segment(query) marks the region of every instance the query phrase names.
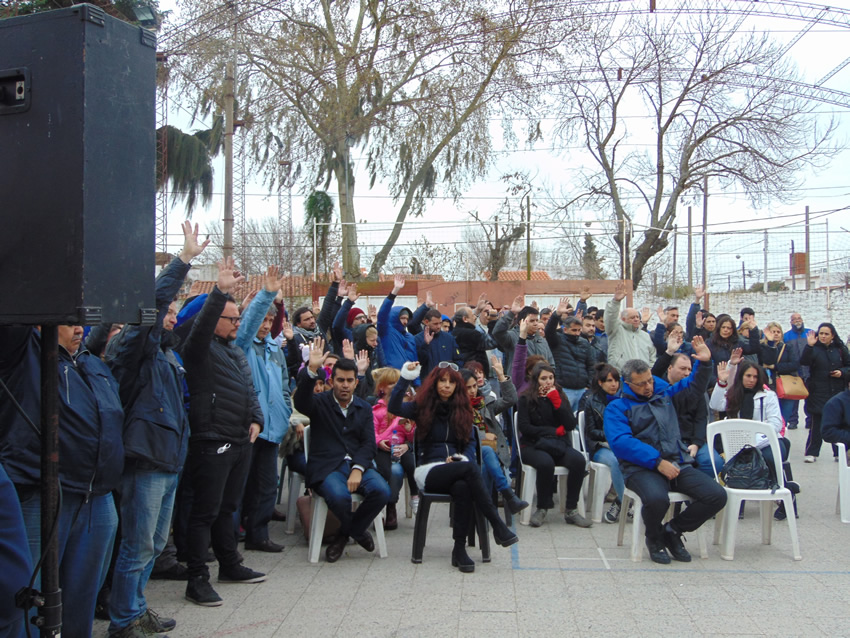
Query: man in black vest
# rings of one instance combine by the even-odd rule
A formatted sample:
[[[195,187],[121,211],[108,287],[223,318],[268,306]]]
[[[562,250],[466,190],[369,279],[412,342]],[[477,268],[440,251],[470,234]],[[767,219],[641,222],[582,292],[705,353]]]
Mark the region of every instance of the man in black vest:
[[[317,338],[309,344],[310,351],[307,365],[299,374],[294,399],[294,408],[310,419],[310,438],[306,476],[307,485],[326,500],[329,509],[340,520],[340,530],[326,550],[327,562],[336,562],[341,556],[350,536],[369,553],[375,550],[374,541],[367,528],[388,502],[391,495],[389,486],[372,465],[377,450],[371,406],[353,393],[357,385],[357,368],[355,362],[348,359],[339,359],[333,367],[330,380],[332,389],[319,394],[313,393],[318,371],[325,363],[324,340]],[[353,514],[351,495],[355,492],[363,496],[363,501]]]

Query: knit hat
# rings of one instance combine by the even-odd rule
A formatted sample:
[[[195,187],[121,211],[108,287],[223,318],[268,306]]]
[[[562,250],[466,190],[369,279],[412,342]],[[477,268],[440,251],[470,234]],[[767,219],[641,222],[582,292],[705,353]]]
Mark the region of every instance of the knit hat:
[[[358,315],[365,314],[363,310],[354,306],[349,312],[346,319],[346,323],[348,327],[352,326],[354,320]]]

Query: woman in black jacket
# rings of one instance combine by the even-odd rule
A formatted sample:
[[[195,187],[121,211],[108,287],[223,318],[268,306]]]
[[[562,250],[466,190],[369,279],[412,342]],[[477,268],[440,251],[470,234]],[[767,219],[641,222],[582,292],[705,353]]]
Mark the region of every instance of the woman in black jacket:
[[[406,362],[401,371],[402,378],[394,387],[388,406],[389,413],[416,421],[416,458],[417,468],[414,474],[418,488],[427,492],[451,494],[454,506],[452,565],[464,572],[474,572],[475,563],[466,553],[466,537],[473,514],[473,506],[478,507],[491,524],[495,541],[500,545],[506,547],[517,542],[518,538],[505,524],[499,515],[484,485],[477,461],[478,442],[473,429],[473,409],[457,366],[450,362],[444,362],[432,369],[412,402],[404,403],[403,399],[408,387],[419,375],[421,367],[418,363]]]
[[[608,444],[603,427],[603,414],[609,402],[617,398],[620,388],[620,375],[618,370],[609,364],[599,362],[595,367],[595,383],[593,389],[583,396],[579,409],[584,415],[585,441],[589,457],[592,461],[606,465],[611,473],[612,483],[617,495],[617,499],[605,514],[603,520],[608,523],[618,523],[624,490],[624,479],[617,459]]]
[[[764,369],[767,376],[769,388],[776,393],[777,380],[779,375],[796,375],[799,367],[799,361],[793,350],[787,347],[783,340],[783,333],[782,328],[777,322],[769,322],[764,331],[764,336],[760,342],[760,349],[758,355],[758,362]],[[779,399],[782,416],[786,423],[790,420],[791,413],[798,402],[784,399]]]
[[[809,366],[810,374],[807,384],[809,395],[805,402],[806,411],[811,417],[812,421],[805,452],[805,463],[812,463],[816,461],[822,444],[821,421],[823,407],[830,398],[839,393],[845,388],[850,377],[850,354],[831,323],[821,323],[817,332],[809,331],[806,336],[807,342],[800,359],[802,365]],[[837,447],[833,445],[833,455],[837,462]]]
[[[518,402],[518,428],[521,436],[522,462],[536,469],[537,510],[531,516],[530,526],[539,527],[543,523],[548,510],[553,507],[553,483],[555,466],[562,466],[568,468],[565,522],[582,527],[590,527],[593,523],[578,512],[577,506],[586,470],[586,462],[582,453],[573,448],[567,433],[575,429],[576,421],[568,399],[555,380],[554,369],[546,363],[536,364],[531,373],[529,384]]]

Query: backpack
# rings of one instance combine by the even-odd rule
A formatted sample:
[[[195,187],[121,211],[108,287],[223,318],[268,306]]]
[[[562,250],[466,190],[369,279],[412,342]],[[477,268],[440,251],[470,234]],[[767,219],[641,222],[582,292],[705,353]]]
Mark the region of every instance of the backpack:
[[[719,474],[720,478],[727,487],[737,489],[769,489],[773,491],[777,490],[779,486],[770,476],[768,467],[760,450],[752,445],[745,445],[730,459],[724,465]]]

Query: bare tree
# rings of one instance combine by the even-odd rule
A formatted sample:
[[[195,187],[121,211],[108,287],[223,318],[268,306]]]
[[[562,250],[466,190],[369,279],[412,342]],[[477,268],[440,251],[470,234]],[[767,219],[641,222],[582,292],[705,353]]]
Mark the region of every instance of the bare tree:
[[[649,260],[667,246],[680,198],[699,195],[708,179],[714,184],[743,187],[754,203],[771,198],[791,200],[801,167],[822,164],[834,151],[827,145],[835,126],[832,120],[820,128],[811,103],[788,92],[786,82],[795,80],[797,74],[790,64],[781,60],[780,48],[766,36],[736,33],[724,17],[714,16],[660,21],[654,16],[647,19],[612,20],[597,32],[588,34],[584,44],[590,60],[581,71],[570,70],[560,80],[560,136],[579,138],[597,167],[582,174],[581,190],[567,197],[571,202],[560,209],[561,218],[567,218],[577,202],[613,211],[616,229],[611,235],[621,255],[627,255],[624,277],[640,283]],[[649,118],[626,119],[646,111]]]
[[[510,113],[528,114],[533,96],[544,88],[532,81],[549,60],[556,59],[569,32],[584,25],[572,19],[577,9],[557,3],[474,0],[434,0],[425,4],[411,0],[297,0],[272,4],[251,0],[226,5],[238,8],[237,17],[218,0],[200,0],[186,4],[187,25],[167,42],[185,54],[174,58],[171,78],[198,105],[221,93],[210,88],[219,85],[232,31],[236,31],[241,62],[237,92],[242,119],[250,125],[253,155],[262,164],[273,157],[268,146],[275,133],[296,164],[294,174],[303,174],[309,188],[336,180],[342,230],[343,264],[347,278],[360,278],[351,148],[356,148],[365,157],[371,186],[379,179],[386,184],[399,206],[394,228],[371,264],[370,277],[381,272],[408,216],[421,214],[426,199],[439,188],[455,196],[472,181],[487,175],[491,147],[490,118],[505,117],[507,137],[512,137]],[[269,184],[278,178],[276,167],[266,163]]]

